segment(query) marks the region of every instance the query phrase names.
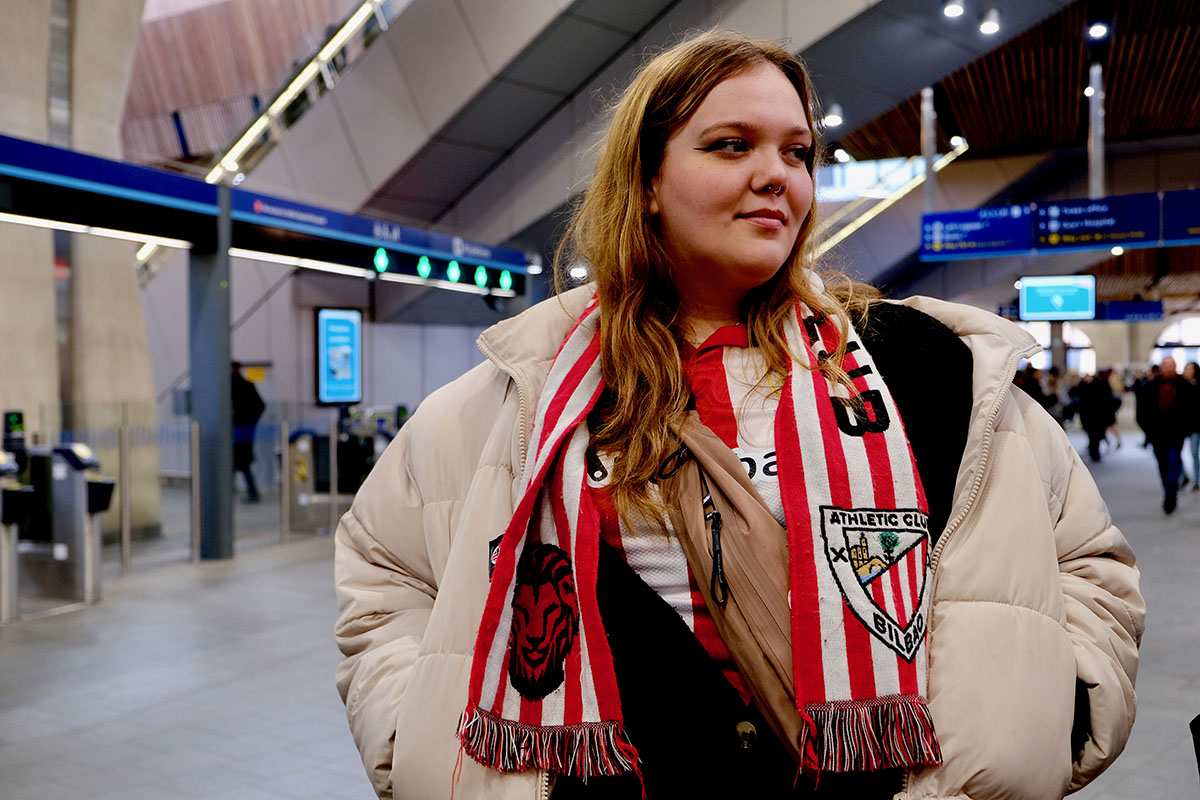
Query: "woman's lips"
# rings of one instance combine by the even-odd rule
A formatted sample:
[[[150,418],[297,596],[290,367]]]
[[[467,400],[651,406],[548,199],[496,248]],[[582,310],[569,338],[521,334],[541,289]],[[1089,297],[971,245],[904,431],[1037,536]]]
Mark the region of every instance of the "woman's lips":
[[[780,217],[753,214],[739,216],[739,218],[762,229],[770,231],[779,231],[784,225],[784,221]]]

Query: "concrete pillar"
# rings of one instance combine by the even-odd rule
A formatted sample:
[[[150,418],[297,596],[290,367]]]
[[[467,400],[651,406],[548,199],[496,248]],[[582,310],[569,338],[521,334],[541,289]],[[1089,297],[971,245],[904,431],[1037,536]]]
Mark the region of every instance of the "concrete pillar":
[[[43,229],[0,223],[0,408],[24,410],[28,432],[41,432],[42,409],[56,409],[60,400],[54,282],[54,258],[52,232]],[[45,140],[48,128],[47,96],[51,0],[5,0],[0,3],[0,123],[0,133],[41,141]]]

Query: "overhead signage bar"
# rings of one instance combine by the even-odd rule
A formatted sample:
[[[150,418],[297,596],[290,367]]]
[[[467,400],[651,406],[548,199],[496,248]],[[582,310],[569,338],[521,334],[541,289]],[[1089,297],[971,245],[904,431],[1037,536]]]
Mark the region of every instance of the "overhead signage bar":
[[[993,255],[1024,254],[1032,248],[1029,206],[1014,205],[1002,207],[982,208],[976,210],[924,215],[921,256],[924,260],[927,253],[936,255],[943,260],[962,258],[979,258],[982,254]]]
[[[279,228],[362,245],[372,248],[382,248],[444,259],[463,259],[477,264],[524,273],[527,267],[524,252],[485,245],[456,237],[373,218],[342,214],[338,212],[265,195],[234,189],[232,218],[237,222],[244,222]]]
[[[1114,244],[1127,248],[1158,246],[1160,229],[1160,200],[1158,194],[1140,194],[1102,198],[1093,200],[1085,199],[1050,202],[1039,205],[1036,209],[1037,224],[1036,249],[1059,251],[1111,248]]]
[[[932,261],[1009,256],[1021,256],[1080,250],[1106,250],[1118,245],[1126,249],[1200,244],[1200,190],[1179,191],[1114,196],[1096,199],[1068,199],[1024,205],[985,207],[973,210],[927,214],[923,216],[920,261]]]
[[[0,136],[0,213],[35,224],[41,221],[130,232],[149,241],[166,237],[182,242],[215,243],[215,218],[218,214],[218,186],[184,175],[124,163],[6,136]],[[527,268],[525,253],[373,218],[346,214],[238,189],[231,190],[234,247],[291,258],[313,258],[365,268],[372,274],[458,284],[472,285],[482,293],[522,292]]]

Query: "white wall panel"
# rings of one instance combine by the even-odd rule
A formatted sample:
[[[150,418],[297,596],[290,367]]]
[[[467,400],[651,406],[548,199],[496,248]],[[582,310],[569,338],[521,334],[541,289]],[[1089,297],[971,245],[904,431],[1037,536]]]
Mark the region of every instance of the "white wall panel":
[[[435,325],[426,325],[424,329],[424,348],[427,355],[424,366],[423,387],[425,396],[460,376],[477,363],[475,339],[475,329],[461,326]]]
[[[833,31],[852,18],[876,4],[879,0],[841,0],[837,3],[826,0],[783,0],[784,12],[784,27],[780,35],[790,42],[789,49],[794,52],[804,49]]]
[[[784,34],[784,0],[726,0],[715,4],[712,23],[719,27],[738,31],[753,38],[772,40],[779,40]],[[841,3],[826,3],[830,6],[837,6]]]
[[[416,0],[393,25],[396,35],[387,34],[385,41],[392,49],[401,71],[412,88],[416,104],[427,127],[434,131],[446,123],[491,77],[475,42],[456,5],[440,0]]]
[[[552,0],[458,0],[459,7],[464,15],[481,50],[483,58],[492,72],[500,71],[542,30],[558,15],[557,3]]]
[[[399,165],[405,162],[427,141],[431,134],[421,118],[408,83],[401,74],[392,50],[385,46],[371,47],[338,86],[332,96],[340,107],[353,146],[357,151],[372,193],[391,177]]]
[[[298,189],[287,162],[286,146],[275,146],[255,167],[241,186],[247,190],[286,198],[295,197]]]
[[[299,198],[318,205],[349,213],[356,211],[362,198],[369,193],[369,183],[355,152],[351,146],[349,132],[336,102],[337,98],[333,97],[331,102],[321,102],[312,107],[291,130],[287,139],[289,165],[297,185]],[[300,164],[295,161],[298,156],[304,158]]]

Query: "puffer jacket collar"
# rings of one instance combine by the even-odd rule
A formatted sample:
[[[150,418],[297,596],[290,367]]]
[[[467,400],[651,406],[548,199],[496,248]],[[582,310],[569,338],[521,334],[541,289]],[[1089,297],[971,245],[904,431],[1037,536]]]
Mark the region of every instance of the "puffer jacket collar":
[[[953,331],[969,346],[973,356],[973,401],[971,429],[963,455],[953,503],[953,508],[964,508],[979,471],[984,466],[987,447],[990,441],[989,431],[1020,360],[1034,356],[1041,348],[1032,335],[1011,322],[974,307],[916,295],[899,302],[934,317]],[[521,455],[524,459],[538,395],[557,351],[595,291],[592,283],[571,290],[534,306],[517,316],[503,321],[484,331],[478,339],[478,347],[489,360],[513,379],[520,399],[521,437]],[[931,377],[936,384],[938,365],[930,364]]]
[[[1042,349],[1033,336],[1012,322],[975,307],[915,295],[900,302],[932,316],[958,335],[969,347],[973,358],[971,422],[965,449],[962,456],[952,507],[958,511],[947,524],[947,531],[954,530],[970,508],[972,496],[981,484],[995,422],[1020,360],[1030,358]],[[938,380],[938,365],[932,363],[929,367],[934,386]]]

